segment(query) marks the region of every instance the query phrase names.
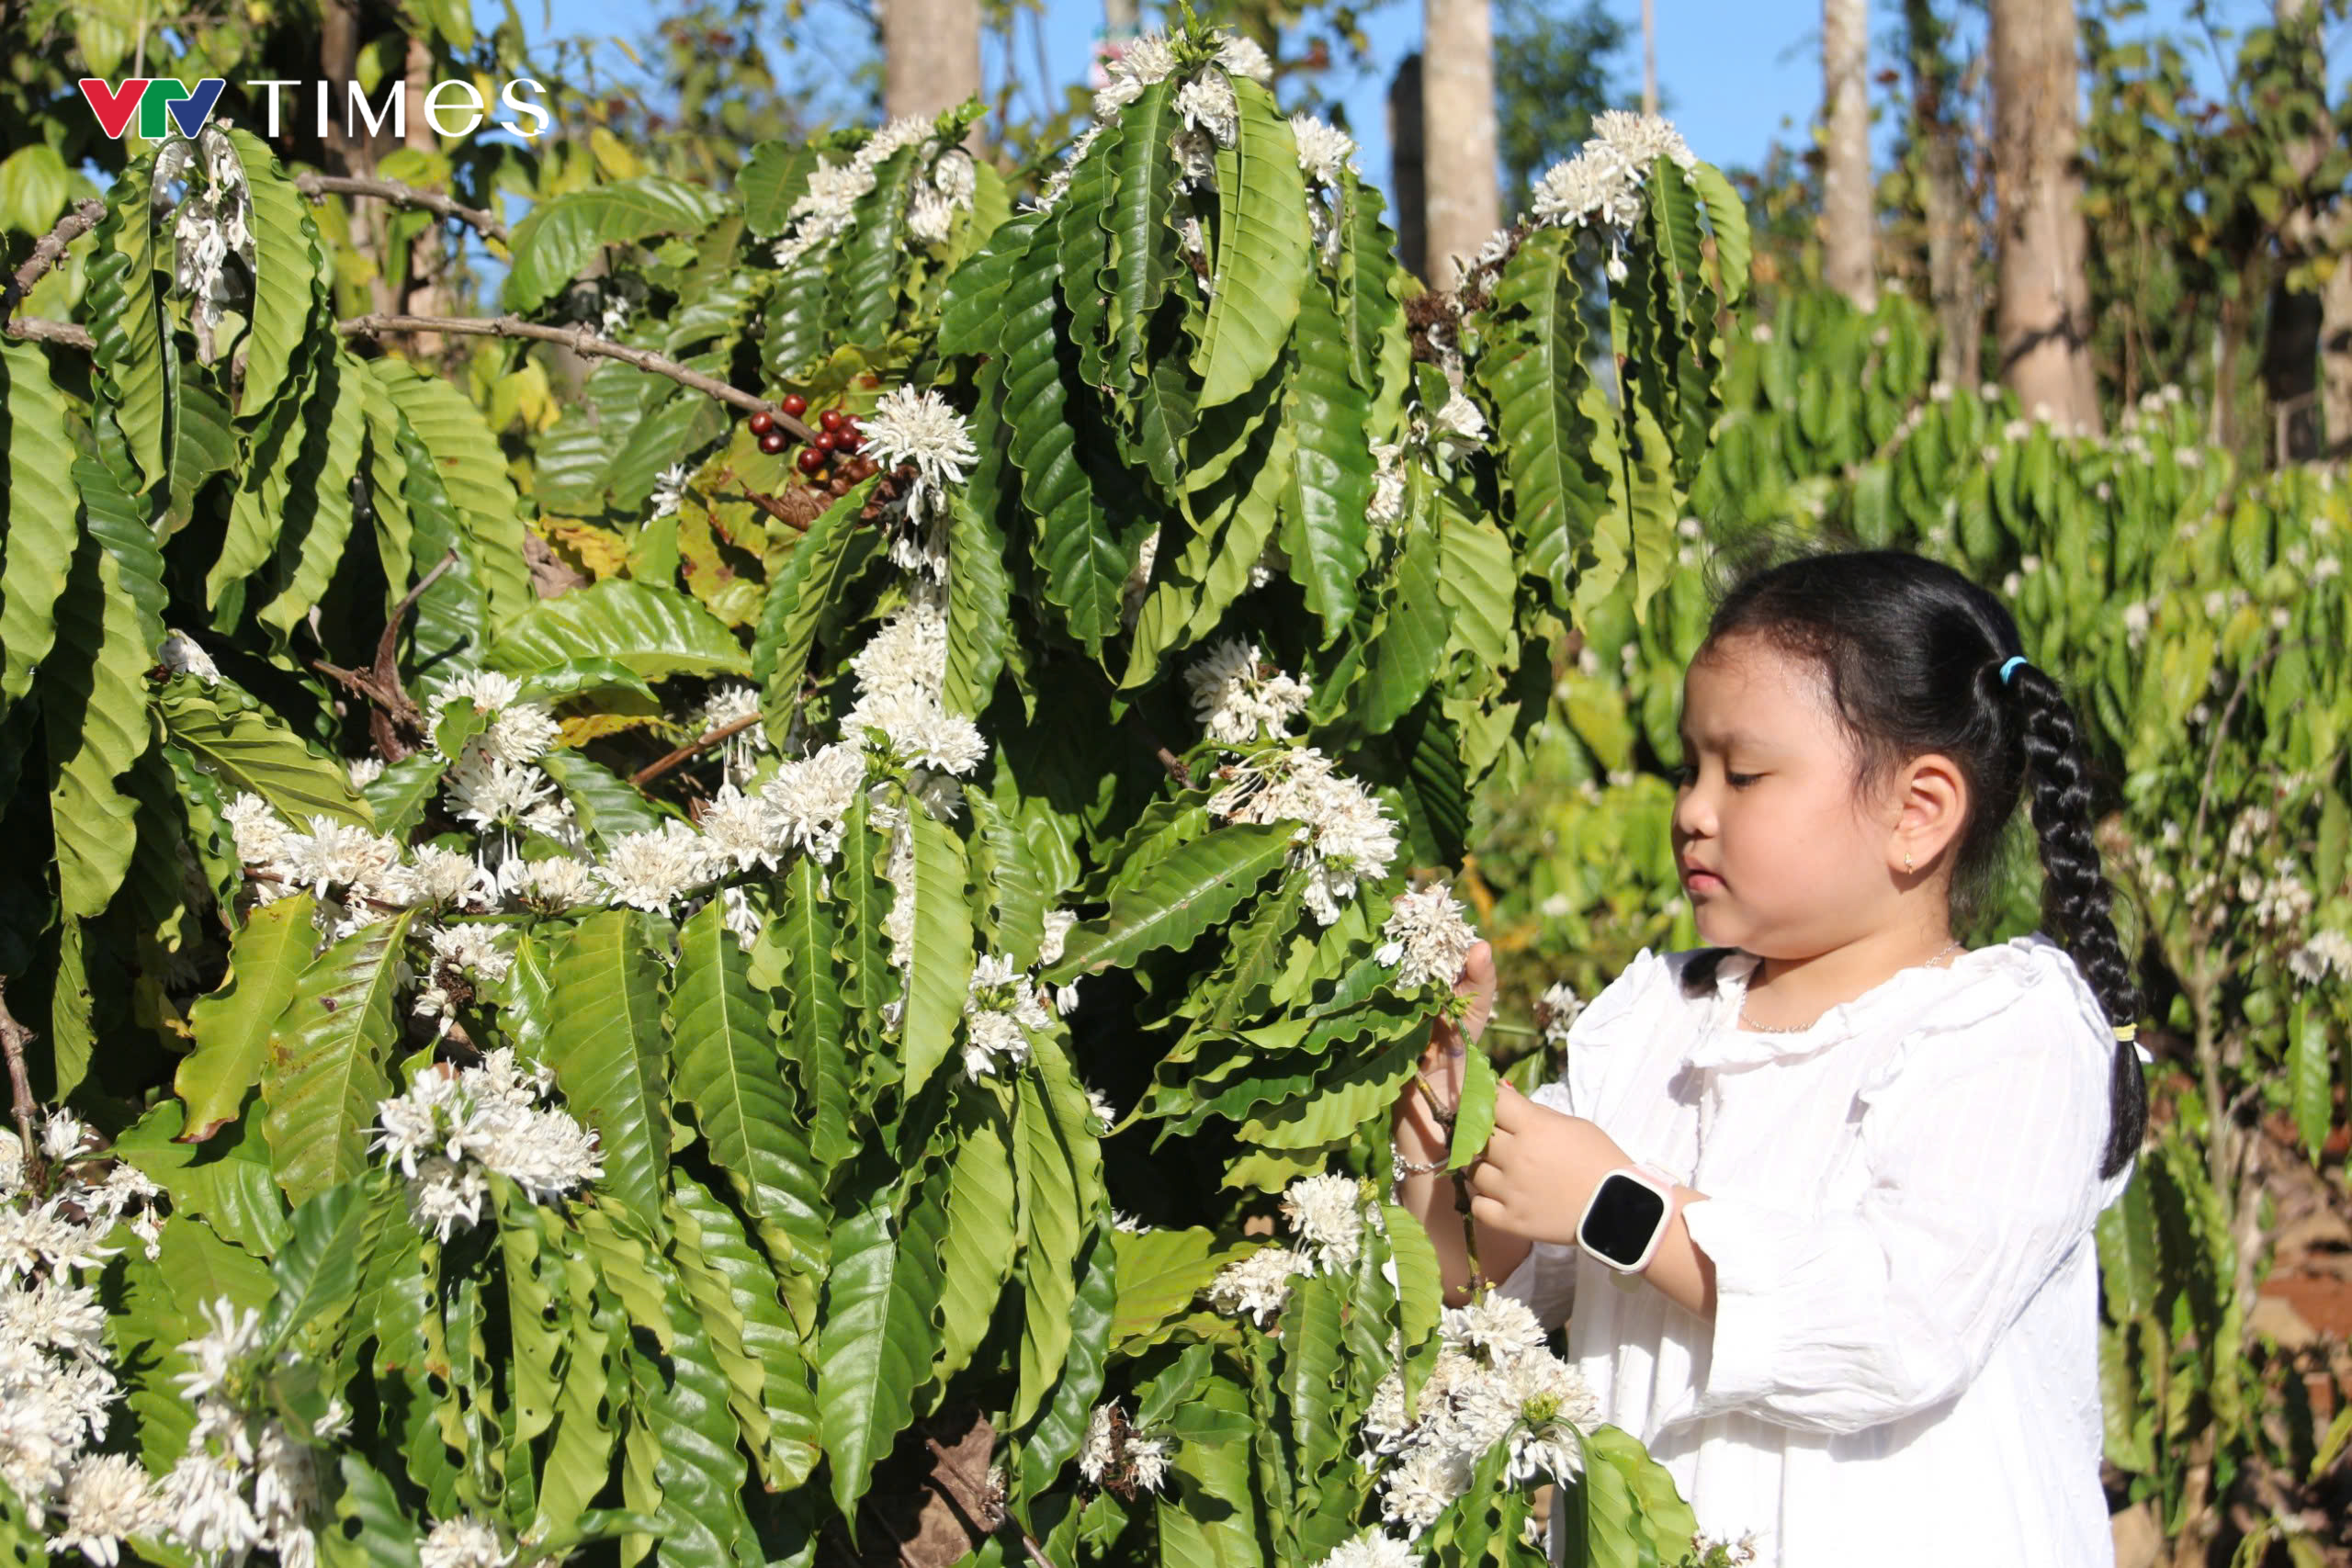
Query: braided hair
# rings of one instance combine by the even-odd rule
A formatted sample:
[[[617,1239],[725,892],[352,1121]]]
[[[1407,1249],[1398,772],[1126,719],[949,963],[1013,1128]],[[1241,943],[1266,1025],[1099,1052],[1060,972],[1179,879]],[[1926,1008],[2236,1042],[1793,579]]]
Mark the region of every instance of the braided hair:
[[[1911,759],[1932,751],[1950,757],[1968,783],[1969,814],[1954,843],[1951,897],[1956,923],[1966,924],[1984,907],[2000,882],[2002,836],[2022,798],[2028,804],[2043,873],[2041,925],[2073,958],[2112,1026],[2133,1025],[2143,1008],[2131,961],[2111,918],[2113,897],[2093,835],[2093,795],[2080,728],[2058,682],[2023,659],[2016,620],[1996,597],[1945,565],[1903,551],[1876,550],[1808,555],[1750,571],[1728,589],[1712,617],[1703,650],[1734,637],[1756,636],[1824,671],[1835,710],[1861,757],[1861,784],[1886,779]],[[2100,1171],[2109,1177],[2121,1169],[2138,1150],[2147,1122],[2145,1086],[2133,1048],[2119,1039],[2110,1063],[2110,1124]],[[1712,989],[1723,953],[1710,953],[1685,967],[1684,986],[1697,994]]]

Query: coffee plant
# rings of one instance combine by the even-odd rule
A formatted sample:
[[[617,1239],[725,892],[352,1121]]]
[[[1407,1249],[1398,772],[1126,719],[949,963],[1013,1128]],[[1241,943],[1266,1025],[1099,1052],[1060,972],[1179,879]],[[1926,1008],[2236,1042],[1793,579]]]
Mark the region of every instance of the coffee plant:
[[[1344,136],[1278,112],[1251,47],[1196,31],[1133,46],[1034,203],[960,149],[967,116],[756,150],[729,197],[649,175],[550,197],[513,231],[501,319],[459,324],[458,378],[370,349],[375,326],[335,320],[337,252],[266,145],[234,126],[153,147],[107,192],[77,314],[0,343],[6,533],[0,540],[0,970],[17,1125],[0,1165],[0,1541],[15,1560],[372,1563],[953,1562],[1540,1562],[1547,1516],[1573,1561],[1677,1562],[1704,1551],[1673,1487],[1506,1302],[1444,1309],[1429,1240],[1386,1194],[1386,1120],[1471,938],[1448,886],[1478,790],[1522,775],[1566,626],[1665,592],[1724,398],[1723,331],[1746,290],[1747,230],[1729,186],[1659,121],[1609,116],[1447,298],[1407,277]],[[598,362],[568,407],[509,340],[537,337]],[[1577,253],[1610,278],[1606,342],[1588,340]]]

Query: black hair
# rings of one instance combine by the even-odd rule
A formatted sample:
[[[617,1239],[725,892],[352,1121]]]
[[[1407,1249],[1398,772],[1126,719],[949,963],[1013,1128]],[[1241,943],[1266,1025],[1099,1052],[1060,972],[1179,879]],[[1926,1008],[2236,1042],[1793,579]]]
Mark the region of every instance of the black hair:
[[[1905,551],[1873,550],[1807,555],[1747,571],[1721,598],[1697,658],[1734,637],[1755,637],[1824,671],[1835,709],[1860,754],[1864,784],[1930,751],[1950,757],[1968,783],[1969,814],[1953,846],[1951,897],[1956,924],[1974,917],[1999,884],[2003,834],[2022,795],[2028,802],[2043,872],[2041,924],[2075,961],[2112,1026],[2133,1025],[2143,1007],[2132,964],[2111,917],[2113,896],[2094,839],[2090,774],[2080,727],[2059,682],[2029,661],[2017,663],[2005,682],[2001,667],[2023,651],[2015,620],[1998,598],[1947,566]],[[2111,1177],[2136,1154],[2146,1126],[2146,1090],[2134,1050],[2119,1040],[2110,1065],[2110,1124],[2100,1172]],[[1704,954],[1685,971],[1685,985],[1697,993],[1711,990],[1722,953]]]

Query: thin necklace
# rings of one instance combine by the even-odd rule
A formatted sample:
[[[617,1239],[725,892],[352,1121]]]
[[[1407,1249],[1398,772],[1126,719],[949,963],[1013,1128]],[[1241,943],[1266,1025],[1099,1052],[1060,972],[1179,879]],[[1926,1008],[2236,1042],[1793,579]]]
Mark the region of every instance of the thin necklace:
[[[1829,1010],[1826,1009],[1806,1023],[1792,1026],[1763,1026],[1752,1024],[1746,1016],[1745,992],[1736,1021],[1739,1027],[1751,1032],[1780,1034],[1802,1033],[1815,1027]],[[1962,942],[1956,940],[1918,964],[1905,967],[1922,967],[1934,965],[1939,959],[1962,947]]]

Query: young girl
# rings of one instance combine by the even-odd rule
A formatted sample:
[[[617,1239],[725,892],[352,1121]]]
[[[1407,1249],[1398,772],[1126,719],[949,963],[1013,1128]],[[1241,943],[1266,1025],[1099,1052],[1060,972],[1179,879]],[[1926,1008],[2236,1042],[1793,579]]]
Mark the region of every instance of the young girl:
[[[1758,1562],[1800,1568],[1880,1564],[2077,1568],[2113,1562],[2101,1477],[2095,1216],[2120,1192],[2144,1127],[2144,1089],[2132,1041],[2139,1004],[2098,862],[2077,726],[2057,683],[2022,658],[2014,620],[1995,597],[1943,566],[1897,552],[1800,558],[1752,576],[1727,595],[1686,676],[1674,846],[1705,950],[1635,959],[1572,1027],[1564,1077],[1528,1099],[1503,1089],[1493,1139],[1467,1176],[1481,1270],[1551,1324],[1569,1321],[1570,1351],[1611,1423],[1633,1432],[1668,1467],[1710,1538],[1754,1537]],[[1440,1114],[1459,1092],[1461,1044],[1443,1024],[1394,1120],[1400,1193],[1436,1241],[1454,1300],[1471,1285]],[[2029,803],[2044,876],[2042,934],[1969,951],[1952,937],[1996,883],[2003,830],[2023,797]],[[1464,969],[1475,1040],[1492,999],[1493,961],[1481,943]]]

